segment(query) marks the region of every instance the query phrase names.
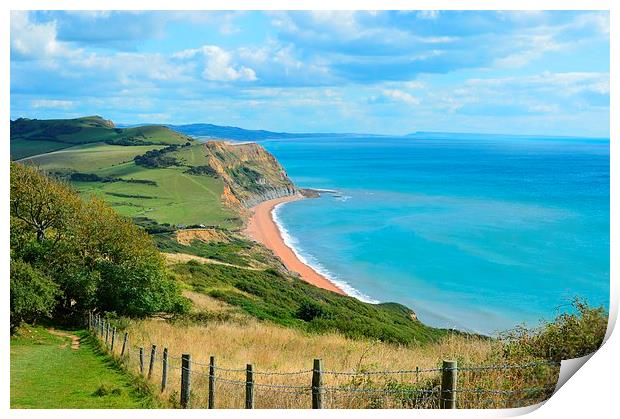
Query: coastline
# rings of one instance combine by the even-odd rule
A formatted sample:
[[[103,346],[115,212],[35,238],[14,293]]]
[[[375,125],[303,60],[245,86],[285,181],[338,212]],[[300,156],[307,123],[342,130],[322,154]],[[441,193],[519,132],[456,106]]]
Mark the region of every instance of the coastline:
[[[335,292],[342,295],[349,295],[328,279],[300,260],[295,253],[285,242],[278,226],[273,217],[273,211],[278,205],[302,199],[305,198],[300,194],[265,201],[249,209],[252,213],[244,230],[244,234],[254,240],[261,243],[274,252],[288,269],[299,274],[303,280],[315,286]]]

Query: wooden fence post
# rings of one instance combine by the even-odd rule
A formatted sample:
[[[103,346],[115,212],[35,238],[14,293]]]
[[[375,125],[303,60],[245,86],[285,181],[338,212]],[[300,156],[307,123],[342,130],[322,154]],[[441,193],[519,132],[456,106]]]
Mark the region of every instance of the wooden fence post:
[[[156,354],[157,347],[156,345],[152,345],[150,358],[149,367],[147,378],[150,379],[151,379],[152,374],[154,366]]]
[[[209,373],[208,399],[208,409],[215,409],[215,369],[216,365],[214,356],[210,356]]]
[[[191,354],[182,354],[182,363],[181,367],[182,371],[181,376],[181,384],[180,403],[182,408],[188,408],[190,404],[191,380]]]
[[[104,320],[100,319],[102,318],[100,316],[99,323],[99,333],[101,338],[103,338],[103,332]]]
[[[253,368],[252,364],[247,364],[246,369],[246,386],[245,409],[254,409],[254,381]]]
[[[164,392],[166,388],[167,383],[168,363],[168,349],[164,347],[163,351],[162,362],[162,375],[161,388],[161,392]]]
[[[441,393],[440,406],[441,409],[456,409],[457,393],[456,395],[457,385],[457,362],[444,360],[442,367]]]
[[[106,321],[105,338],[105,343],[107,347],[108,345],[109,335],[110,329],[110,325],[109,320],[107,323]]]
[[[139,360],[140,374],[144,375],[144,351],[143,347],[140,347],[139,350]]]
[[[312,409],[322,409],[322,378],[321,359],[314,359],[313,367],[312,386]]]
[[[114,348],[116,333],[116,327],[113,327],[112,331],[111,342],[111,351],[113,355],[114,353]]]
[[[124,357],[128,340],[128,332],[125,332],[122,346],[121,354],[121,358]]]

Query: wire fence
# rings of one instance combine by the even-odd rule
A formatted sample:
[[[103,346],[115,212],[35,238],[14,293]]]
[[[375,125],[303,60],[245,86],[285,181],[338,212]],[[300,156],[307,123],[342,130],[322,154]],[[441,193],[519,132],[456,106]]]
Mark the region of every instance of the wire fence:
[[[136,346],[125,332],[119,337],[109,322],[91,314],[88,327],[113,356],[120,360],[130,373],[142,376],[158,389],[161,397],[174,407],[189,408],[318,408],[340,409],[393,408],[406,409],[467,408],[511,408],[528,406],[547,400],[554,393],[561,363],[549,361],[512,365],[459,365],[454,361],[444,361],[441,367],[375,371],[336,371],[322,368],[321,360],[314,360],[311,368],[292,371],[271,371],[255,369],[253,365],[242,367],[220,366],[212,355],[208,363],[195,361],[187,354],[170,354],[167,349],[156,345]]]

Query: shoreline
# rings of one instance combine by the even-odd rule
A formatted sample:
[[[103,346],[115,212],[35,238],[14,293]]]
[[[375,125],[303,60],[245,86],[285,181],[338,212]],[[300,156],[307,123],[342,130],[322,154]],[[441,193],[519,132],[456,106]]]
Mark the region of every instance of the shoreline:
[[[278,205],[303,199],[305,198],[300,194],[288,196],[265,201],[255,206],[250,208],[251,214],[246,227],[243,232],[247,236],[256,241],[261,243],[274,252],[275,255],[279,257],[287,269],[300,275],[301,279],[315,286],[344,295],[349,295],[327,278],[319,273],[310,266],[302,262],[295,253],[285,242],[279,227],[273,217],[273,211]]]

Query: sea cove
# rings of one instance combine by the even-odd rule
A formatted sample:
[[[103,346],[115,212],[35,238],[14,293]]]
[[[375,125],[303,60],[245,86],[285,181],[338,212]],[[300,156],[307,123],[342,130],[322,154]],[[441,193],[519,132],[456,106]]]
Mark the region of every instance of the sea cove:
[[[492,334],[524,322],[533,327],[542,318],[552,319],[576,294],[595,304],[609,305],[609,140],[595,139],[459,135],[437,136],[328,138],[267,140],[259,142],[277,157],[297,186],[330,190],[319,198],[291,202],[276,208],[275,217],[282,229],[285,240],[301,258],[349,293],[367,301],[396,301],[413,308],[421,321],[435,326],[450,327]]]

